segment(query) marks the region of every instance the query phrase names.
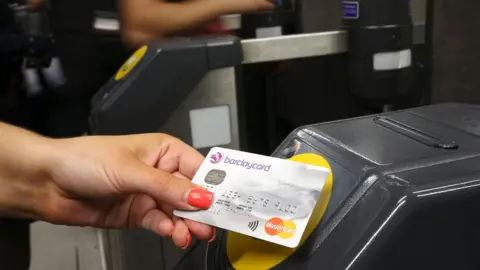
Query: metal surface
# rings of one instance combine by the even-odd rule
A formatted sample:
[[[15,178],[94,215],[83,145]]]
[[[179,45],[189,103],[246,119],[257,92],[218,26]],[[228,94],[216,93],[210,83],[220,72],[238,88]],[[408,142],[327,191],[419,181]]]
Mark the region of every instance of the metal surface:
[[[337,31],[332,31],[283,36],[260,39],[253,39],[243,40],[242,44],[244,56],[244,64],[267,62],[293,59],[329,55],[343,53],[348,51],[346,31],[339,30]],[[110,14],[106,15],[97,12],[93,27],[98,31],[113,32],[119,31],[119,24],[117,19]],[[219,18],[227,30],[235,30],[240,28],[241,22],[241,15],[227,15]],[[424,43],[425,39],[425,23],[422,22],[414,24],[413,39],[415,45]]]
[[[43,222],[36,222],[31,224],[31,263],[30,270],[105,270],[109,269],[122,270],[119,268],[106,268],[105,261],[101,254],[103,242],[99,240],[99,231],[93,228],[85,228],[55,225]],[[2,269],[14,269],[7,266],[2,265]]]
[[[309,34],[303,34],[261,39],[254,39],[242,41],[242,45],[244,54],[244,64],[266,62],[310,57],[342,53],[347,51],[346,35],[346,31],[333,31],[331,32],[324,32]]]
[[[236,89],[234,67],[213,70],[207,74],[199,84],[172,115],[165,125],[160,128],[159,132],[165,132],[179,138],[189,144],[192,145],[192,139],[190,127],[190,121],[189,114],[191,110],[222,105],[228,105],[230,109],[231,143],[224,146],[233,149],[239,149],[240,145],[239,140],[239,134]],[[208,153],[209,149],[197,149],[204,154]]]
[[[285,36],[271,38],[243,40],[242,44],[244,56],[244,64],[267,62],[303,58],[320,56],[344,53],[348,51],[347,42],[347,35],[346,31],[332,31],[330,32],[322,32],[316,33]],[[423,44],[425,39],[425,26],[422,22],[414,26],[414,44]]]
[[[104,269],[107,270],[124,270],[126,265],[124,258],[125,253],[123,248],[121,235],[118,230],[108,230],[98,229],[97,234],[99,235],[98,239],[98,243],[101,247],[100,249],[102,261],[105,266]]]

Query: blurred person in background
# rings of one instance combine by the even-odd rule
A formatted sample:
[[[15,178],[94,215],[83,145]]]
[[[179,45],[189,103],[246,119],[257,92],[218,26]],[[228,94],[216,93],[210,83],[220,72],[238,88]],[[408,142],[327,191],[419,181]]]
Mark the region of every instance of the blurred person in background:
[[[266,10],[274,8],[273,0],[244,0],[240,1],[230,0],[195,0],[179,1],[157,0],[120,0],[120,10],[122,22],[122,36],[127,43],[132,46],[137,46],[151,41],[157,39],[167,37],[174,35],[191,34],[199,33],[201,29],[200,33],[220,33],[225,32],[217,20],[221,15],[238,14]]]

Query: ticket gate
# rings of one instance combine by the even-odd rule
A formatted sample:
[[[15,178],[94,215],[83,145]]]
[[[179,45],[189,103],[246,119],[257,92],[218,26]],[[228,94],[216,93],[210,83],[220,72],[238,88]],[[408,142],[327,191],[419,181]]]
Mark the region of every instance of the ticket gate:
[[[217,230],[217,240],[209,244],[200,243],[189,252],[175,269],[227,270],[306,269],[479,269],[480,259],[476,251],[480,238],[478,212],[480,208],[480,128],[480,107],[461,104],[442,104],[302,127],[291,133],[272,155],[276,157],[329,167],[332,173],[326,183],[298,248],[291,249],[235,233]],[[263,229],[266,221],[261,221],[258,228]]]
[[[347,59],[356,57],[356,61],[349,62],[351,68],[343,68],[338,73],[347,74],[347,70],[365,70],[375,65],[368,58],[376,59],[386,53],[410,50],[412,44],[423,44],[423,24],[412,26],[407,5],[397,5],[398,1],[384,1],[383,8],[395,14],[401,9],[399,20],[394,16],[383,16],[381,20],[375,20],[374,29],[367,25],[371,21],[344,16],[349,22],[344,30],[304,34],[295,34],[295,18],[291,17],[293,9],[286,7],[275,14],[244,16],[231,15],[221,18],[229,29],[240,28],[241,37],[262,36],[257,34],[268,32],[264,39],[242,39],[230,36],[219,36],[173,39],[154,43],[138,49],[96,95],[92,103],[91,134],[127,134],[158,131],[167,133],[179,138],[205,154],[213,145],[259,153],[269,154],[288,133],[274,125],[278,122],[272,114],[273,106],[270,101],[276,94],[273,87],[265,85],[272,81],[267,79],[288,60],[315,58],[323,56],[342,55],[349,51]],[[102,232],[104,242],[102,251],[110,269],[170,269],[186,254],[173,246],[170,240],[165,240],[143,231],[109,231]],[[404,65],[369,71],[368,76],[360,76],[358,81],[365,82],[365,77],[377,79],[382,86],[377,88],[381,100],[384,93],[389,92],[388,100],[397,97],[396,87],[388,88],[400,78],[395,70],[410,67],[411,61],[410,55]],[[118,28],[113,19],[99,16],[95,23],[96,28],[106,30]],[[362,1],[362,7],[352,8],[364,15],[369,8],[365,3],[375,6],[373,1]],[[378,10],[374,9],[365,19],[380,18]],[[400,28],[389,26],[391,22],[405,24]],[[367,36],[373,37],[378,44],[372,45]],[[278,35],[278,25],[282,25],[282,37]],[[312,91],[308,91],[307,98],[314,100]],[[279,18],[266,23],[262,18]],[[305,113],[314,114],[313,109]],[[399,56],[393,56],[395,62]]]
[[[241,40],[232,36],[218,36],[172,39],[154,43],[140,48],[100,90],[92,101],[91,129],[93,134],[127,134],[157,131],[166,132],[178,137],[204,153],[211,147],[221,145],[240,150],[246,128],[242,122],[249,101],[244,100],[248,89],[242,89],[242,74],[238,72],[238,66],[342,54],[348,51],[346,30],[335,31],[285,36],[262,39]],[[413,38],[414,44],[422,44],[424,40],[424,24],[418,24],[414,26]],[[129,118],[135,121],[125,121]]]
[[[256,129],[245,120],[260,115],[251,109],[255,92],[242,86],[242,75],[239,71],[239,66],[282,61],[292,59],[301,59],[345,53],[348,49],[346,31],[336,31],[284,36],[262,39],[242,40],[229,36],[219,36],[175,39],[159,42],[140,48],[101,89],[92,101],[93,109],[91,119],[91,134],[127,134],[158,131],[167,133],[179,138],[205,154],[214,146],[220,146],[236,149],[249,150],[249,144],[256,139],[249,136]],[[174,247],[170,240],[164,240],[150,233],[142,231],[116,231],[110,230],[102,233],[104,258],[110,263],[109,269],[170,269],[182,257],[184,252]],[[413,38],[415,44],[423,43],[423,25],[415,25]]]

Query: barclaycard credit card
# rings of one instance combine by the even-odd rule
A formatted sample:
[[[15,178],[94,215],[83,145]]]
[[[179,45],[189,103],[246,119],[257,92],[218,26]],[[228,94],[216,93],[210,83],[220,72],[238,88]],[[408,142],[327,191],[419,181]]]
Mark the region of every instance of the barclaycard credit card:
[[[191,182],[210,190],[215,196],[209,210],[193,211],[185,211],[175,210],[174,215],[242,234],[291,248],[297,248],[330,171],[326,168],[282,159],[216,147],[211,150]]]

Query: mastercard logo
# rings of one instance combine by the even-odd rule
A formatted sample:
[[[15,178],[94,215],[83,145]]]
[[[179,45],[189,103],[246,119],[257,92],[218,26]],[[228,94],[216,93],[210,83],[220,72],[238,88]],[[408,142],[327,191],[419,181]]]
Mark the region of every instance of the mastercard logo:
[[[296,226],[294,222],[290,220],[284,220],[280,218],[276,217],[275,217],[268,220],[265,225],[265,232],[269,235],[273,236],[277,236],[283,239],[287,239],[292,237],[295,235],[296,231]]]

